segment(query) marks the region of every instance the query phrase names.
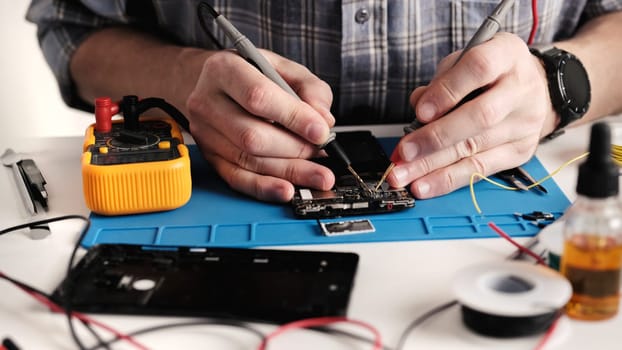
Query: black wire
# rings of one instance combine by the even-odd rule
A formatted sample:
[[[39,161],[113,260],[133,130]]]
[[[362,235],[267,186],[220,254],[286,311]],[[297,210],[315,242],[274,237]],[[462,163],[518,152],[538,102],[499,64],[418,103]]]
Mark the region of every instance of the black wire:
[[[88,222],[90,220],[84,216],[78,215],[66,215],[62,216],[50,218],[23,224],[18,225],[1,230],[0,231],[0,235],[26,228],[36,227],[48,223],[66,220],[73,219],[79,219],[84,220]]]
[[[20,288],[30,292],[36,293],[42,296],[51,301],[52,297],[48,294],[36,288],[25,283],[8,276],[0,272],[0,278],[8,281],[12,283]],[[100,344],[104,342],[100,336],[87,321],[82,321],[83,324],[92,335],[97,339]],[[106,346],[107,350],[110,347]]]
[[[0,278],[4,279],[23,289],[36,293],[43,296],[48,299],[52,298],[51,297],[50,295],[36,288],[10,277],[4,274],[0,274]]]
[[[319,326],[317,327],[309,327],[308,329],[316,331],[325,333],[336,334],[346,336],[353,339],[373,345],[376,341],[375,339],[371,339],[367,337],[352,333],[343,330],[332,328],[329,326]],[[381,349],[388,350],[393,350],[389,346],[383,345]]]
[[[213,14],[214,10],[208,3],[204,1],[200,1],[197,7],[197,13],[200,25],[205,33],[206,33],[217,49],[221,50],[225,49],[224,48],[223,44],[214,36],[210,29],[207,25],[205,11]]]
[[[45,225],[32,225],[31,224],[30,229],[40,229],[50,231],[50,230],[49,226],[48,226],[44,224]]]
[[[260,331],[243,322],[231,320],[204,320],[200,321],[195,321],[185,322],[155,326],[142,329],[127,334],[127,335],[133,337],[166,329],[193,326],[208,325],[222,325],[236,327],[248,330],[258,336],[262,342],[267,337]],[[310,327],[307,329],[314,331],[325,333],[343,335],[366,343],[373,344],[375,340],[356,334],[342,330],[331,328],[327,326],[320,326],[318,327]],[[95,350],[102,346],[108,346],[122,339],[116,337],[108,342],[102,342],[95,346],[88,349],[89,350]],[[383,349],[388,350],[392,350],[391,348],[385,345]]]
[[[431,317],[459,303],[457,300],[452,300],[431,309],[410,323],[402,333],[399,339],[395,350],[401,350],[403,347],[410,333],[417,327],[422,324],[426,321]]]
[[[25,228],[38,226],[43,224],[72,219],[79,219],[85,221],[86,223],[80,235],[75,244],[69,260],[66,276],[65,298],[64,298],[62,307],[64,308],[68,319],[70,333],[74,341],[80,350],[86,349],[84,345],[78,337],[72,320],[71,309],[71,282],[69,279],[70,274],[75,258],[76,254],[81,242],[86,234],[90,226],[90,219],[81,215],[66,215],[40,220],[15,226],[0,230],[0,235],[4,234]],[[101,338],[96,334],[96,338],[101,342]],[[95,335],[95,331],[88,327],[91,331]],[[45,293],[41,293],[42,295],[46,295]]]
[[[160,325],[145,328],[126,334],[131,337],[145,334],[162,330],[183,327],[207,325],[219,325],[230,326],[244,329],[258,336],[262,342],[266,337],[262,332],[243,322],[232,320],[218,320],[211,319],[207,320],[202,320]],[[102,346],[108,346],[122,339],[116,337],[108,342],[103,342],[95,346],[88,349],[89,350],[94,350],[98,349]]]
[[[86,234],[90,226],[90,219],[81,215],[65,215],[18,225],[1,230],[0,231],[0,235],[19,230],[24,228],[35,227],[48,223],[73,219],[79,219],[85,221],[86,223],[80,235],[75,244],[69,260],[66,276],[67,284],[66,282],[65,296],[62,307],[64,308],[68,319],[70,333],[74,341],[80,350],[84,350],[85,347],[78,337],[72,321],[71,310],[71,282],[69,279],[70,274],[75,258],[76,254],[81,242]],[[45,293],[39,293],[45,296]],[[96,338],[101,339],[98,335]],[[93,329],[91,333],[95,333]]]
[[[95,330],[92,326],[92,325],[85,321],[81,321],[81,322],[85,327],[93,336],[97,341],[98,346],[101,346],[108,350],[110,350],[110,347],[105,341]]]
[[[77,252],[83,239],[88,231],[91,223],[90,219],[82,216],[78,216],[76,217],[86,221],[86,223],[79,237],[76,241],[69,259],[66,274],[66,283],[64,287],[65,291],[63,301],[63,305],[66,314],[71,335],[74,341],[80,350],[85,350],[86,348],[78,336],[75,329],[72,319],[71,301],[73,289],[73,283],[70,278],[71,272]]]

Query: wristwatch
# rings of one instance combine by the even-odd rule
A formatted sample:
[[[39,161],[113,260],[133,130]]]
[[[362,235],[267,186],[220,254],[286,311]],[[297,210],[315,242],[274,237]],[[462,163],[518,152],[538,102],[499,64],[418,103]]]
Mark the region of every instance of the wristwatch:
[[[564,128],[570,123],[579,119],[586,113],[589,107],[591,98],[591,90],[588,75],[582,63],[577,57],[570,53],[561,49],[557,48],[552,45],[545,46],[532,46],[529,51],[542,60],[547,76],[550,97],[552,104],[560,119],[560,122],[552,133],[544,137],[543,141],[552,139],[564,133]]]

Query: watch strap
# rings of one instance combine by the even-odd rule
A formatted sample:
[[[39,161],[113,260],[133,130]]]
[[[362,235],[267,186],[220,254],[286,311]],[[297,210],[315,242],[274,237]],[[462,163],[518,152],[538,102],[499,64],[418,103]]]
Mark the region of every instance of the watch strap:
[[[546,69],[546,61],[544,58],[544,53],[557,48],[552,44],[535,44],[529,47],[529,49],[532,54],[540,59],[545,67],[545,69],[547,76],[547,80],[549,79],[548,74],[549,76],[548,69]],[[558,137],[565,133],[564,127],[567,125],[562,126],[563,120],[562,116],[556,111],[560,119],[559,123],[552,132],[545,136],[540,140],[540,143],[545,143]],[[551,87],[549,84],[549,90]]]
[[[570,57],[575,60],[579,60],[574,55],[556,47],[550,44],[538,44],[530,46],[530,52],[541,60],[544,66],[546,72],[551,102],[559,118],[559,123],[551,133],[543,138],[542,143],[564,134],[564,128],[572,122],[580,118],[583,114],[579,115],[570,111],[564,103],[564,97],[559,89],[565,89],[565,86],[559,86],[560,82],[559,77],[559,62],[563,59]],[[589,81],[587,87],[589,90]]]

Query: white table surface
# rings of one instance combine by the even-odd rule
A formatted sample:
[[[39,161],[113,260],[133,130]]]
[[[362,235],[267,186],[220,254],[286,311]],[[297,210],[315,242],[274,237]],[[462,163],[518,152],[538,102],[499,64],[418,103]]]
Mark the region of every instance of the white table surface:
[[[348,317],[373,324],[381,332],[385,345],[392,348],[407,325],[432,307],[453,299],[451,285],[456,272],[471,264],[502,261],[515,249],[504,239],[444,240],[302,246],[286,247],[293,249],[346,251],[359,253],[359,266],[348,312]],[[50,293],[63,278],[71,250],[79,234],[81,221],[51,223],[52,234],[45,239],[33,240],[23,231],[0,236],[0,271]],[[89,215],[82,196],[80,165],[82,137],[72,137],[23,140],[10,145],[0,144],[0,151],[9,146],[34,158],[47,179],[50,211],[39,218],[71,214]],[[0,281],[0,337],[9,336],[24,349],[76,349],[69,333],[65,316],[51,313],[23,292],[5,281]],[[461,322],[459,307],[454,307],[433,317],[410,334],[405,349],[532,349],[538,343],[540,336],[503,340],[479,336],[465,328]],[[244,330],[228,327],[203,326],[168,330],[137,337],[138,341],[154,349],[256,349],[258,339]],[[621,346],[622,316],[607,321],[584,322],[565,319],[545,349],[605,349]],[[372,349],[371,345],[346,338],[301,330],[285,333],[272,343],[269,349]],[[567,160],[586,151],[590,127],[582,126],[571,130],[555,141],[541,146],[537,154],[544,166],[551,172]],[[0,172],[0,229],[28,221],[13,183],[9,167]],[[124,333],[150,326],[188,320],[183,318],[91,315]],[[576,164],[565,169],[554,178],[570,200],[575,198]],[[392,134],[400,128],[391,127],[374,131],[378,137]],[[119,342],[112,349],[133,349],[130,344]],[[91,344],[92,337],[85,332],[79,332],[86,343]],[[276,328],[269,325],[256,325],[266,333]],[[343,329],[359,331],[349,326]]]

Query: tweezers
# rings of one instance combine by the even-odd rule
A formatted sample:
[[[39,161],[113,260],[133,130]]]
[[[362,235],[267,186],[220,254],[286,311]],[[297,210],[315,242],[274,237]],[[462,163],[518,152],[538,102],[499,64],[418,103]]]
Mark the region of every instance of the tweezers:
[[[521,190],[526,191],[530,190],[530,186],[534,185],[537,181],[526,171],[521,167],[517,167],[499,172],[495,175],[501,179],[514,186]],[[549,192],[540,184],[539,184],[531,188],[534,188],[545,194]]]

